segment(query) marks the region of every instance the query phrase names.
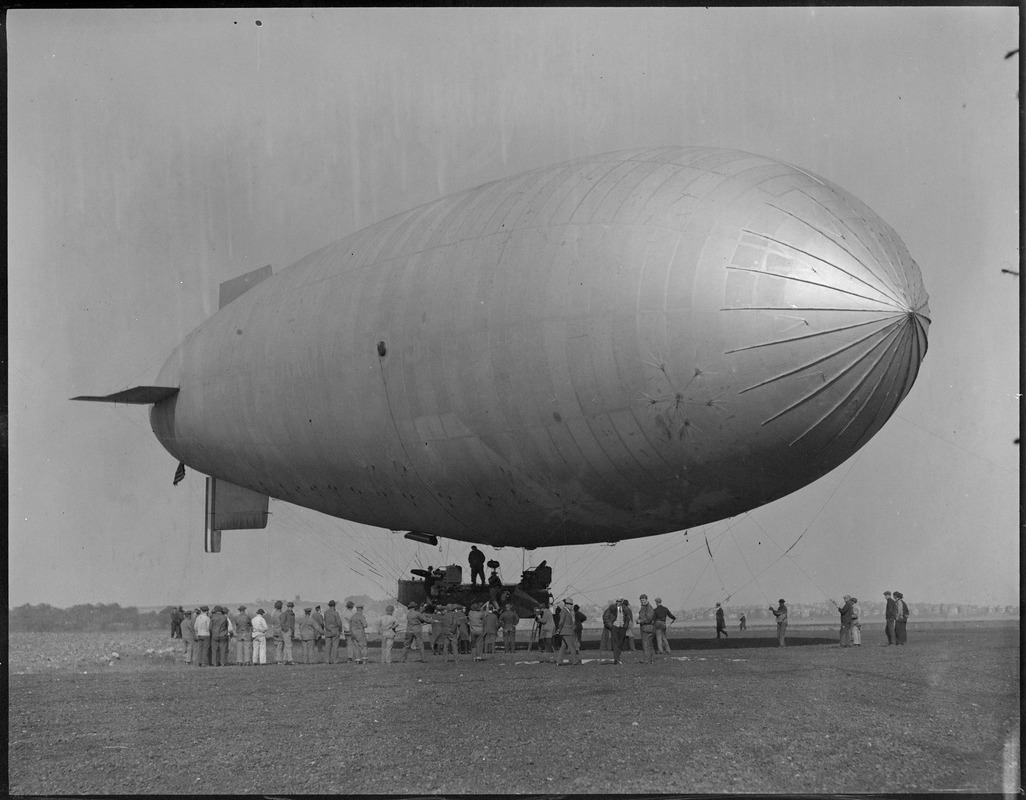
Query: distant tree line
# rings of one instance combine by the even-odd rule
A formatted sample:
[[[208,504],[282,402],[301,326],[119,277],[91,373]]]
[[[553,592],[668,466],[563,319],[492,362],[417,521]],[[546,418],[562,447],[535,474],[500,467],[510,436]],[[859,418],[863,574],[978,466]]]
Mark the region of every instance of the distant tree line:
[[[121,607],[118,603],[76,605],[66,609],[57,608],[48,604],[32,605],[27,604],[13,608],[9,613],[9,630],[23,632],[87,631],[92,632],[170,629],[171,605],[160,611],[140,613],[136,607]]]

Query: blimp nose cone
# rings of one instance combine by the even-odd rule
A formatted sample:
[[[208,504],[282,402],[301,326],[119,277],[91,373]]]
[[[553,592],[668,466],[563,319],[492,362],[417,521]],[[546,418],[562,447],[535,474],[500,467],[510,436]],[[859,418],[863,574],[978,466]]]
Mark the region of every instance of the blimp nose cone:
[[[926,352],[930,310],[920,271],[896,233],[869,208],[837,186],[809,175],[808,183],[767,201],[745,220],[727,261],[724,311],[729,314],[732,343],[727,352],[738,359],[734,367],[743,380],[738,394],[747,398],[764,442],[787,453],[790,470],[798,462],[817,472],[836,466],[866,442],[887,420],[911,388]]]

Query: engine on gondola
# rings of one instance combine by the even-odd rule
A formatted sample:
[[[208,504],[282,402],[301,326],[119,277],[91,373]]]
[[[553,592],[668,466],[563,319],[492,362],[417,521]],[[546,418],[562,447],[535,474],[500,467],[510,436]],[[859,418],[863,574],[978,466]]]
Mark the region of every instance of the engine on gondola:
[[[461,565],[453,564],[442,567],[410,570],[417,578],[398,581],[397,599],[400,604],[408,607],[411,603],[454,604],[469,606],[474,603],[492,602],[500,607],[511,604],[520,618],[527,618],[533,616],[535,608],[542,604],[550,604],[552,597],[549,588],[552,577],[552,569],[544,561],[536,567],[523,571],[521,579],[517,584],[503,583],[498,574],[499,562],[491,559],[487,565],[492,571],[484,585],[463,583]]]

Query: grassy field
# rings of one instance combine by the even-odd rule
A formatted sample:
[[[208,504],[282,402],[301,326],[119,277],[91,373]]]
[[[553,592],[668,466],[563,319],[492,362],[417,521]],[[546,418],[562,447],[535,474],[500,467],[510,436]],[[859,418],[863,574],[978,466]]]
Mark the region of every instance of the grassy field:
[[[912,627],[907,648],[879,647],[880,631],[864,629],[864,647],[841,650],[830,628],[798,630],[784,650],[766,632],[718,643],[712,637],[676,639],[674,656],[644,666],[630,654],[621,668],[586,635],[584,667],[557,668],[521,651],[482,662],[422,663],[211,669],[189,669],[176,660],[163,633],[80,636],[56,642],[46,634],[11,634],[9,654],[9,790],[11,794],[146,793],[682,793],[737,792],[761,793],[998,792],[1019,784],[1019,627],[1015,624],[977,623]]]

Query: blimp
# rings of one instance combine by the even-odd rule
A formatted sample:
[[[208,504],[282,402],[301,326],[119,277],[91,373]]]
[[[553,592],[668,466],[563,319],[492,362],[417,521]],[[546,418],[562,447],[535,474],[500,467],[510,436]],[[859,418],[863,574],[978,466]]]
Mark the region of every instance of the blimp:
[[[369,226],[274,272],[268,266],[221,285],[220,308],[173,351],[151,385],[74,399],[150,404],[149,421],[160,444],[183,465],[207,476],[207,532],[265,526],[270,498],[432,542],[441,537],[493,546],[537,547],[612,542],[678,531],[733,516],[792,493],[838,467],[879,431],[911,389],[927,350],[929,308],[920,270],[895,231],[866,205],[827,179],[787,163],[743,152],[703,147],[662,147],[608,153],[535,170],[454,194]]]

